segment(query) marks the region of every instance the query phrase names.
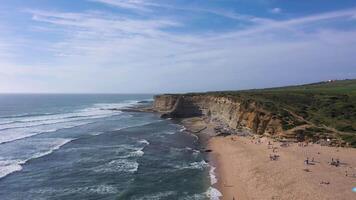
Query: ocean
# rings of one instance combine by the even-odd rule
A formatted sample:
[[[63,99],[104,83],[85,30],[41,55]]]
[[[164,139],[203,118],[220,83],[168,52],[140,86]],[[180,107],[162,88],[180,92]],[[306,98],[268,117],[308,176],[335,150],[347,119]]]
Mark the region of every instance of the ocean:
[[[29,199],[33,200],[52,199],[70,200],[91,199],[132,199],[136,200],[145,199],[149,200],[160,199],[217,199],[215,189],[210,186],[215,178],[211,176],[212,170],[199,150],[199,142],[195,136],[185,131],[184,127],[171,120],[160,118],[158,114],[153,113],[123,112],[118,109],[143,104],[148,104],[152,102],[153,95],[139,95],[89,94],[85,95],[59,94],[0,94],[0,200],[16,200]]]

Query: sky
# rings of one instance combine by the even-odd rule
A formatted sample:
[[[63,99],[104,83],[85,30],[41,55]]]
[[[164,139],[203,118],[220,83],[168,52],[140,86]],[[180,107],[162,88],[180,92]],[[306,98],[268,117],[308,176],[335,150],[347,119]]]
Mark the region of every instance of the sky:
[[[177,0],[1,0],[0,9],[0,93],[154,93],[229,90],[260,88],[299,84],[334,79],[356,78],[356,0]]]

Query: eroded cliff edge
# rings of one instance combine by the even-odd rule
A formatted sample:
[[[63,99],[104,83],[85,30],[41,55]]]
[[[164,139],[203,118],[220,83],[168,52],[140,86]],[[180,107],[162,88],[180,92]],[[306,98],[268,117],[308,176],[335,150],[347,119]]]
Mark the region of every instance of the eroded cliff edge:
[[[233,131],[230,134],[243,128],[249,129],[253,134],[271,137],[279,140],[294,141],[308,141],[333,146],[350,146],[339,135],[338,131],[328,127],[320,127],[306,120],[302,117],[284,108],[277,108],[273,105],[263,104],[257,100],[249,98],[237,98],[226,95],[224,96],[204,94],[190,94],[185,95],[159,95],[155,96],[153,107],[154,110],[161,113],[163,118],[186,118],[200,116],[204,117],[207,121],[216,121]]]

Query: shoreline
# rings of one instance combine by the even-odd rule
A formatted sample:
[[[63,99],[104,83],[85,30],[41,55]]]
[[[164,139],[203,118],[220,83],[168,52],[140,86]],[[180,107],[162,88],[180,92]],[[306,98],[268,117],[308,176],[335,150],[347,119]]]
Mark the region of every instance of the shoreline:
[[[328,199],[352,199],[356,197],[356,193],[351,190],[356,186],[356,149],[350,148],[341,148],[322,146],[315,144],[309,144],[308,146],[302,147],[296,143],[291,143],[286,146],[280,142],[273,141],[272,139],[264,137],[258,139],[248,136],[240,136],[232,135],[215,137],[217,134],[214,129],[215,124],[205,122],[203,118],[196,117],[181,120],[181,122],[188,131],[198,136],[201,143],[203,152],[209,150],[208,154],[209,164],[216,168],[215,173],[217,178],[217,182],[211,186],[217,188],[223,195],[220,199],[224,200],[251,199],[311,199],[315,200]],[[331,159],[339,159],[341,164],[337,167],[330,165]],[[277,155],[277,160],[270,160],[270,155]],[[310,162],[307,166],[304,162],[305,158]]]
[[[203,118],[197,117],[187,118],[179,121],[178,123],[182,124],[185,127],[187,132],[194,135],[198,138],[199,145],[201,146],[200,152],[206,154],[205,157],[209,160],[205,161],[209,164],[209,178],[210,186],[208,190],[209,196],[211,200],[217,200],[221,199],[222,195],[221,191],[219,187],[219,182],[217,166],[218,165],[217,161],[214,156],[211,155],[211,150],[209,147],[209,142],[212,137],[216,136],[214,129],[214,125],[206,123]]]

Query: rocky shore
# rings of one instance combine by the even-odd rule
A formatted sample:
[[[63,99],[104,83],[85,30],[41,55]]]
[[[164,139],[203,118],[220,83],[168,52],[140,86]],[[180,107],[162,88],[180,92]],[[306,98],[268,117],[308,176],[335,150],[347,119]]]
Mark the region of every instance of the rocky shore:
[[[205,147],[204,152],[209,154],[209,160],[213,166],[217,167],[218,182],[214,184],[223,194],[222,199],[321,199],[354,199],[356,194],[352,190],[356,182],[356,149],[331,147],[343,144],[335,138],[318,138],[314,144],[305,138],[301,139],[293,131],[303,127],[299,127],[284,131],[282,119],[265,110],[253,101],[245,102],[239,102],[230,98],[198,95],[189,96],[175,95],[160,95],[155,97],[152,110],[161,113],[163,118],[173,118],[180,119],[187,130],[197,135]],[[326,145],[316,144],[328,140]],[[336,166],[332,163],[336,161],[340,163]]]

